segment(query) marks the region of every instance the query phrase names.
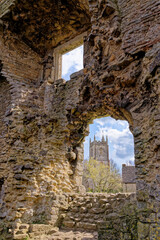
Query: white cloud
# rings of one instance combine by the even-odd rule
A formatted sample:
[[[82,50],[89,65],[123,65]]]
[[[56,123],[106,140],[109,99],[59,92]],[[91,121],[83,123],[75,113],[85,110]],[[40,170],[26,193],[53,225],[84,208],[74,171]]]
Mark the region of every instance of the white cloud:
[[[126,154],[125,157],[124,155],[122,159],[122,157],[118,157],[117,155],[117,151],[116,150],[112,151],[112,152],[109,157],[115,161],[113,162],[117,162],[116,163],[121,170],[122,164],[125,164],[129,162],[130,161],[134,162],[134,155],[130,155]]]
[[[118,120],[118,124],[119,124],[124,127],[127,127],[128,126],[128,122],[122,120]]]
[[[106,126],[104,125],[109,124],[114,125],[116,121],[115,119],[109,117],[105,117],[103,118],[102,118],[94,120],[94,123],[99,124],[101,126]]]
[[[105,117],[98,119],[94,120],[94,124],[95,123],[101,126],[109,125],[116,128],[119,126],[119,127],[121,126],[125,128],[129,127],[128,122],[123,120],[117,120],[110,117]]]
[[[114,142],[121,138],[125,138],[129,136],[130,135],[132,135],[130,131],[129,132],[129,128],[126,128],[121,131],[117,129],[115,129],[111,127],[102,127],[98,126],[98,131],[96,133],[96,137],[100,138],[101,139],[104,134],[104,136],[108,136],[108,137],[112,143],[113,142]]]
[[[72,67],[75,70],[73,71],[78,71],[83,68],[83,46],[81,46],[67,53],[62,56],[62,77],[69,73]]]

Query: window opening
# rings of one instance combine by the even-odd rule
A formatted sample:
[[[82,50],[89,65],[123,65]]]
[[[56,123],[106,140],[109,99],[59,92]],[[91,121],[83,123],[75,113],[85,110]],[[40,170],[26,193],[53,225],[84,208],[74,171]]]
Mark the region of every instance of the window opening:
[[[105,117],[103,118],[95,119],[89,127],[90,133],[85,139],[84,146],[84,164],[83,183],[88,191],[113,192],[117,192],[121,191],[126,192],[135,192],[136,188],[135,180],[134,153],[134,139],[132,134],[129,129],[129,125],[127,121],[117,120],[110,117]],[[111,189],[108,185],[114,182],[115,188]],[[86,184],[86,178],[87,174],[88,174],[89,183]],[[86,168],[88,172],[88,167],[90,167],[90,171],[92,171],[92,177],[91,173],[87,173]],[[109,180],[109,176],[113,169],[114,174],[111,175]],[[95,187],[95,181],[99,184],[99,185]],[[108,181],[108,184],[107,182],[103,185],[104,181]],[[128,179],[132,176],[131,182],[130,179]],[[122,176],[122,171],[123,173],[124,176]],[[96,166],[94,169],[94,165]],[[100,173],[97,172],[100,171]]]
[[[62,78],[66,80],[67,82],[70,78],[70,75],[75,72],[79,71],[79,70],[83,69],[83,51],[84,47],[83,46],[84,41],[84,37],[88,34],[85,32],[79,35],[67,42],[61,45],[54,49],[53,56],[54,60],[54,64],[52,70],[52,78],[54,78],[54,82],[55,81]]]
[[[80,46],[62,55],[62,78],[66,80],[67,82],[70,78],[70,75],[75,72],[80,71],[82,68],[83,70],[83,45]]]

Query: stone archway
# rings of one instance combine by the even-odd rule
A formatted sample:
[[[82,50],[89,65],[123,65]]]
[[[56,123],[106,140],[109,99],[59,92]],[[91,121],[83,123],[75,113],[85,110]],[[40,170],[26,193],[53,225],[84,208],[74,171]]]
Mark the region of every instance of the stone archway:
[[[135,140],[135,158],[137,182],[137,197],[140,214],[139,213],[140,221],[138,227],[139,235],[139,239],[147,238],[148,236],[157,238],[155,228],[158,230],[157,224],[160,204],[158,195],[159,189],[158,178],[159,180],[159,136],[157,127],[159,123],[159,86],[158,82],[159,74],[159,68],[157,63],[159,56],[159,46],[158,39],[155,47],[151,41],[148,48],[144,45],[140,48],[127,48],[127,40],[122,38],[123,34],[123,25],[125,22],[121,18],[119,13],[124,11],[121,4],[119,9],[107,5],[102,16],[98,18],[96,14],[100,9],[100,5],[103,10],[103,1],[98,5],[90,4],[91,14],[93,10],[93,19],[91,32],[85,42],[85,52],[84,61],[85,67],[84,71],[85,73],[83,82],[79,88],[79,102],[75,108],[68,110],[68,128],[71,128],[69,138],[73,151],[79,148],[89,121],[98,116],[103,116],[104,112],[117,119],[124,119],[128,121]],[[110,27],[112,24],[113,28]]]

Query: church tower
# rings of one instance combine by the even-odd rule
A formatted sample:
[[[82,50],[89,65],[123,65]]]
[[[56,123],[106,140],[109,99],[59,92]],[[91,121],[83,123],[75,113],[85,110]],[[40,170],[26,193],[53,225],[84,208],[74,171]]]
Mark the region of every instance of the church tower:
[[[93,158],[108,165],[109,166],[110,166],[109,155],[109,154],[108,137],[104,138],[104,136],[102,136],[102,140],[101,141],[97,141],[94,135],[94,140],[92,143],[90,138],[90,142],[89,153],[89,158]]]

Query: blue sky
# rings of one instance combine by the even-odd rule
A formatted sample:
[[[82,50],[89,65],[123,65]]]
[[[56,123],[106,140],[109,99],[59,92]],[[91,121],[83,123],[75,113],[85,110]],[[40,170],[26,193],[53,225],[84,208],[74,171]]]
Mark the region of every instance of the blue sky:
[[[89,139],[93,140],[95,135],[97,140],[101,140],[103,134],[106,138],[106,136],[108,136],[109,144],[109,157],[115,161],[120,169],[123,163],[127,163],[130,161],[134,161],[134,141],[133,136],[129,129],[129,125],[127,121],[116,120],[110,117],[104,117],[106,118],[102,118],[94,120],[93,124],[90,124],[89,129],[90,127],[90,132],[89,136],[85,138],[84,147],[84,159],[88,159],[89,157]],[[71,74],[80,70],[83,68],[83,46],[81,46],[71,51],[66,54],[62,55],[62,78],[64,78],[67,82],[70,78]]]
[[[63,55],[62,56],[62,78],[64,78],[67,82],[70,78],[70,76],[71,74],[80,70],[83,68],[83,45]]]

